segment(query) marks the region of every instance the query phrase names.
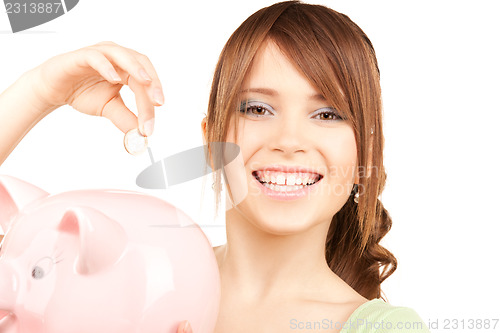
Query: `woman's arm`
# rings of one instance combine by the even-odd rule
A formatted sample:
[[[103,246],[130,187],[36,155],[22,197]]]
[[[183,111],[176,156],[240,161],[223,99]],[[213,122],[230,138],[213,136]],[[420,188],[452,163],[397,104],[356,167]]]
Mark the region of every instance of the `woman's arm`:
[[[7,90],[0,94],[0,166],[26,134],[34,126],[44,117],[58,107],[49,105],[37,99],[32,87],[32,72],[28,72],[23,75],[12,85]]]
[[[82,113],[109,118],[123,133],[136,127],[145,135],[152,135],[154,119],[154,106],[163,105],[163,94],[160,81],[150,60],[144,55],[111,42],[104,42],[56,56],[24,74],[12,85],[0,95],[0,165],[31,128],[43,118],[58,107],[67,104]],[[125,106],[119,93],[123,85],[128,85],[135,94],[138,112],[138,117]]]

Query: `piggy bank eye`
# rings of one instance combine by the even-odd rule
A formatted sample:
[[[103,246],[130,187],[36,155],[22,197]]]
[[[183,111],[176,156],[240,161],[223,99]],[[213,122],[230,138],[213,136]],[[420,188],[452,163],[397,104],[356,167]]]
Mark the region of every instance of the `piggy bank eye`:
[[[32,277],[35,279],[40,279],[44,277],[45,273],[43,269],[44,268],[38,267],[40,266],[35,266],[32,270]]]
[[[31,273],[33,279],[40,279],[44,278],[47,274],[49,274],[54,264],[54,260],[49,257],[45,257],[41,259],[33,266]]]

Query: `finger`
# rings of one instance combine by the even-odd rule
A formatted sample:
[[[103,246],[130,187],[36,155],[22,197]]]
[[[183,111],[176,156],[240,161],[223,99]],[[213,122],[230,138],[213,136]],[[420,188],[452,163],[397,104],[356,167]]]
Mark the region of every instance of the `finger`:
[[[152,83],[145,88],[151,100],[155,105],[160,106],[164,104],[164,97],[162,85],[155,69],[151,62],[147,56],[136,52],[137,60],[143,65],[145,69],[152,78]]]
[[[185,327],[185,332],[188,333],[193,333],[193,331],[191,326],[188,321],[186,328]]]
[[[77,66],[81,70],[87,67],[90,67],[96,71],[105,79],[112,84],[116,84],[121,82],[121,78],[110,61],[100,52],[96,50],[90,49],[86,49],[79,52],[74,52],[70,54],[74,57],[65,57],[61,60],[69,59],[66,61],[73,61]],[[78,75],[82,73],[76,72],[71,74]],[[72,66],[68,66],[68,68],[73,68]]]
[[[153,132],[154,126],[154,107],[145,89],[145,87],[136,82],[134,78],[129,79],[129,85],[130,89],[134,92],[137,106],[138,110],[138,126],[139,130],[143,135],[147,136],[151,136]]]
[[[139,71],[144,78],[144,74],[151,80],[149,84],[146,84],[146,90],[153,104],[157,106],[163,105],[164,101],[164,96],[161,82],[155,69],[151,61],[147,56],[132,49],[125,48],[112,42],[104,42],[100,44],[109,49],[110,54],[115,60],[119,53],[122,53],[131,59],[131,62],[138,62],[142,67]],[[137,76],[133,74],[129,69],[128,71],[137,81]],[[139,79],[138,82],[144,85]],[[122,67],[123,71],[127,69]]]
[[[192,327],[191,326],[189,322],[188,321],[185,328],[185,332],[188,333],[193,333]]]
[[[179,325],[177,329],[176,333],[184,333],[184,328],[186,321],[185,321],[180,324]]]
[[[107,58],[114,64],[131,75],[136,81],[143,85],[149,85],[152,83],[152,79],[150,75],[146,70],[142,64],[138,61],[134,55],[125,48],[118,45],[104,44],[94,46],[94,50],[95,49],[103,53],[106,58]]]
[[[137,128],[138,120],[134,113],[129,110],[125,105],[121,97],[122,96],[117,95],[105,105],[102,111],[101,115],[106,118],[112,121],[112,123],[124,133],[126,133],[132,129]]]
[[[188,321],[184,321],[178,326],[177,333],[193,333],[192,329]]]

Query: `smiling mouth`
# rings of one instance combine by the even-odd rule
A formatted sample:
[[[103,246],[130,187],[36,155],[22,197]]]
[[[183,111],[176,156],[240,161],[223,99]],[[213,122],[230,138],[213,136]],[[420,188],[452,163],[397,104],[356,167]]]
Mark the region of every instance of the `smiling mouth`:
[[[254,178],[262,184],[273,189],[282,189],[297,190],[309,186],[313,185],[320,181],[323,177],[322,175],[314,173],[296,172],[287,172],[265,171],[253,171],[252,174]]]

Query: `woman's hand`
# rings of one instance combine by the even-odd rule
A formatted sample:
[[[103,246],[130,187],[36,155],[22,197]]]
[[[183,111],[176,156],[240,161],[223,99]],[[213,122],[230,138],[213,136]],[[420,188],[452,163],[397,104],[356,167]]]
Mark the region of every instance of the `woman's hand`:
[[[178,326],[177,333],[193,333],[192,329],[188,321],[184,321]]]
[[[31,71],[30,76],[32,80],[34,93],[38,100],[49,109],[54,109],[59,106],[67,104],[79,111],[86,114],[105,117],[111,120],[121,131],[126,132],[131,129],[138,127],[142,134],[148,136],[152,134],[154,121],[154,106],[162,105],[164,100],[161,83],[151,62],[146,56],[135,51],[110,42],[102,42],[97,44],[53,57]],[[123,85],[128,85],[135,95],[138,111],[138,118],[125,106],[119,92]]]

